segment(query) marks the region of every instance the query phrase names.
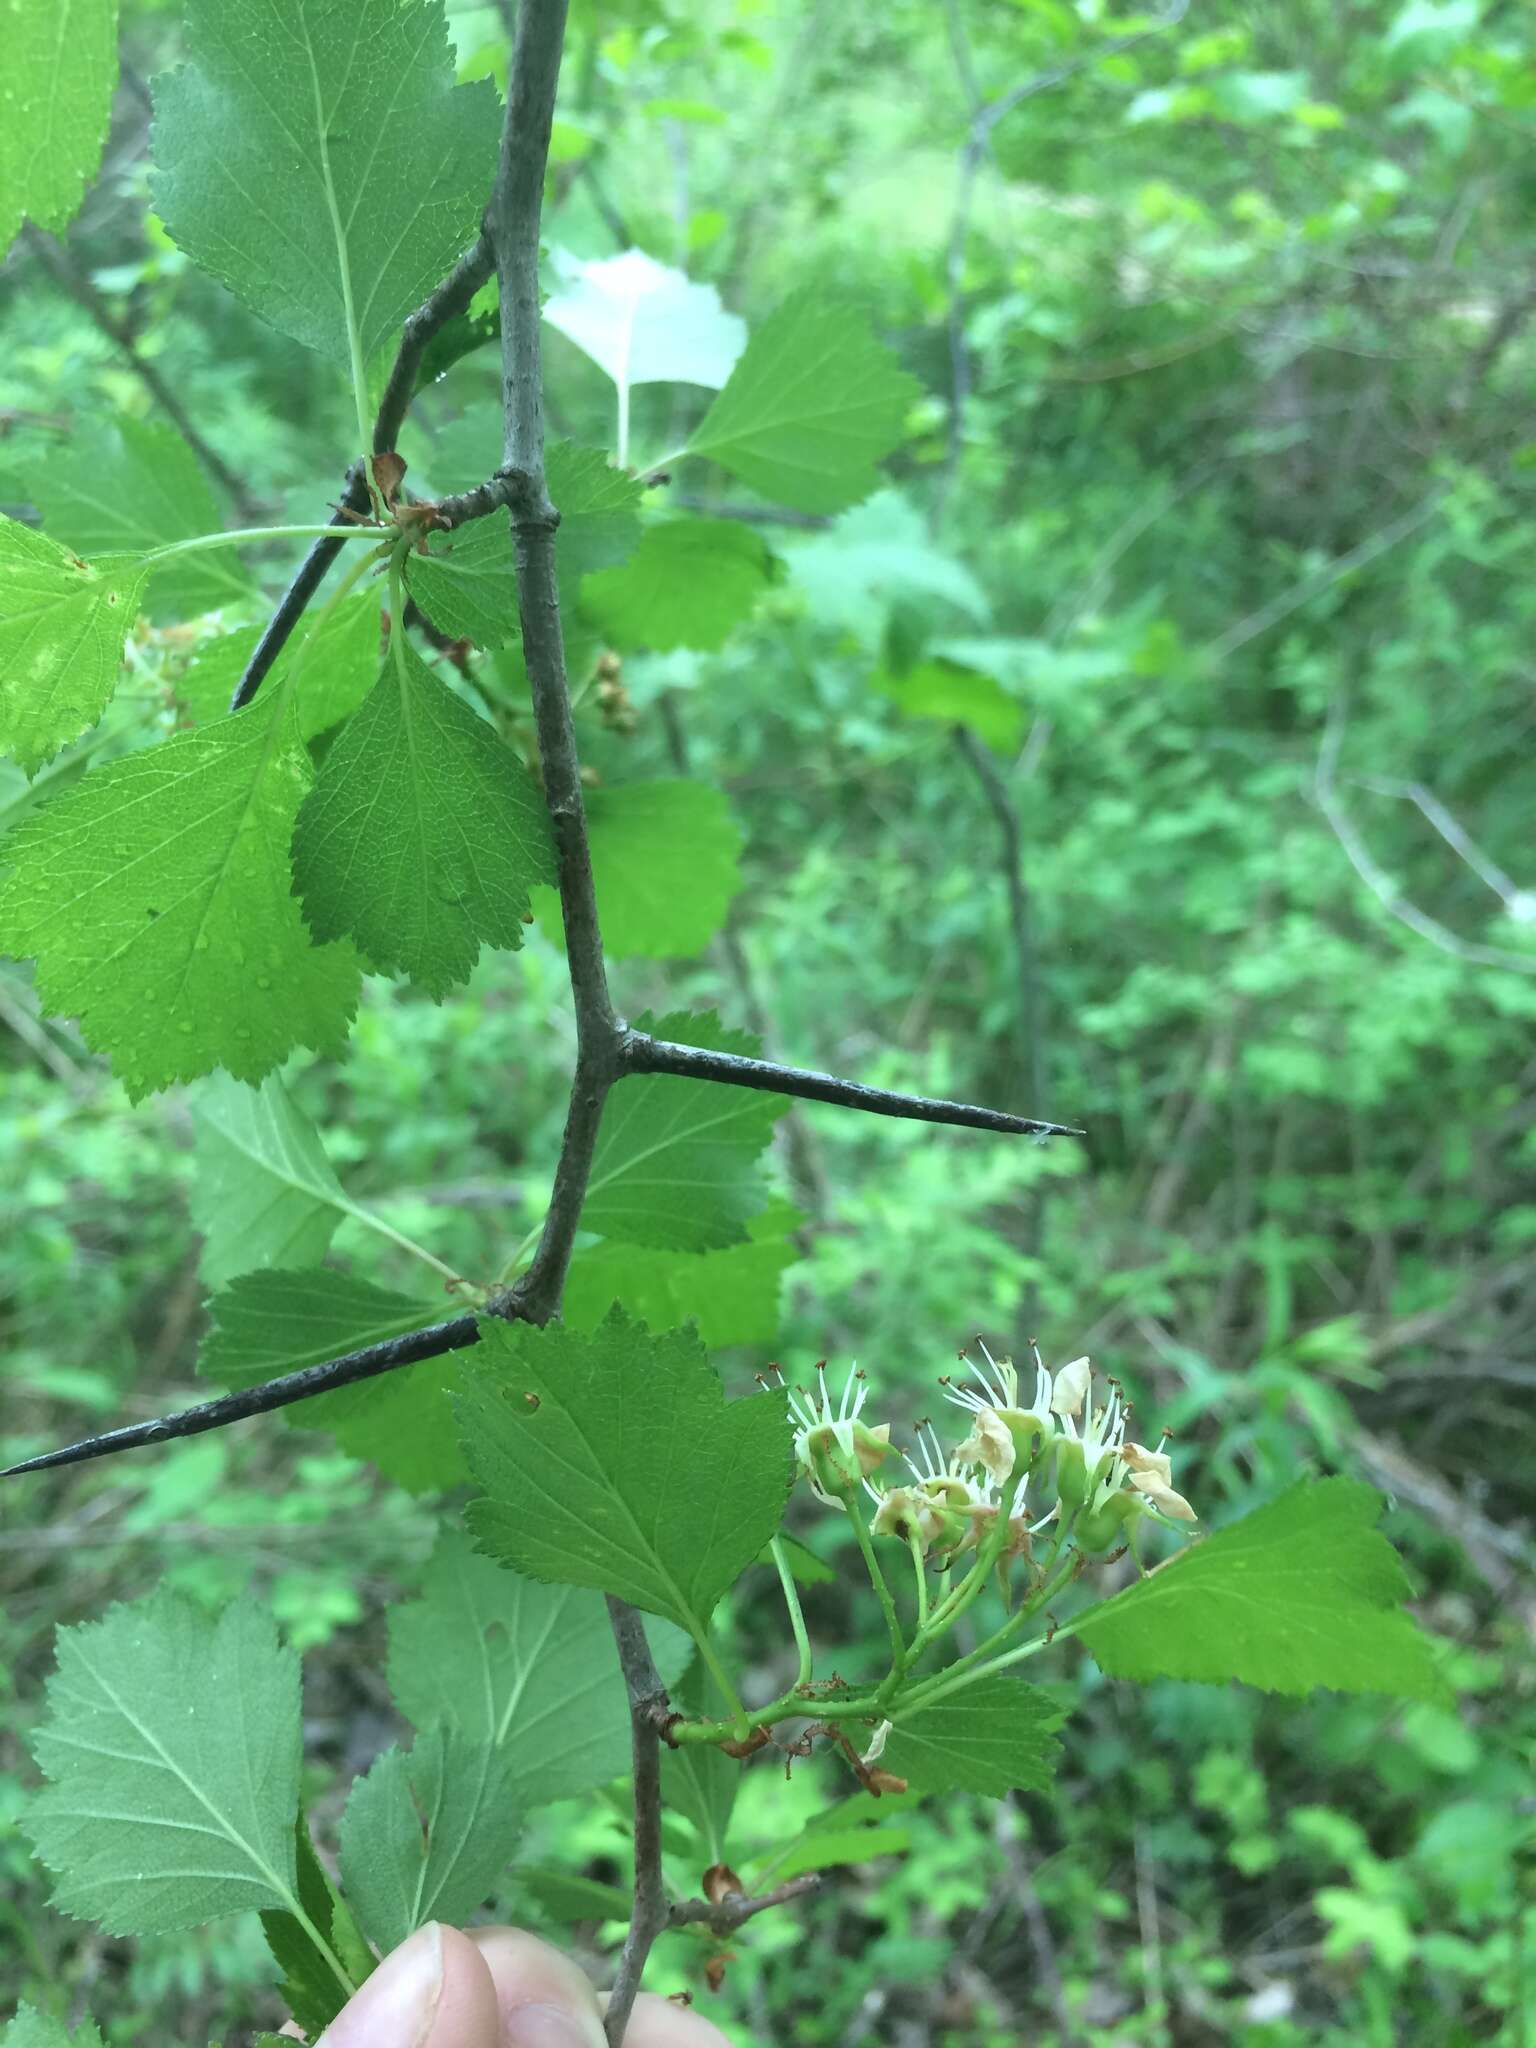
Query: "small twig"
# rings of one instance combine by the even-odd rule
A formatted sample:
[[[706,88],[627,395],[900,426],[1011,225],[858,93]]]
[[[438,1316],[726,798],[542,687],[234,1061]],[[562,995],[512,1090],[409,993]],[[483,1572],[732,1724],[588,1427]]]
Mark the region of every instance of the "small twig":
[[[432,339],[450,319],[464,310],[490,274],[493,260],[488,236],[484,231],[418,309],[408,316],[374,423],[373,454],[393,451],[412,397],[423,356]],[[301,563],[252,654],[232,696],[230,711],[238,710],[252,700],[313,599],[343,543],[326,537],[314,542]],[[348,514],[361,514],[369,507],[366,477],[361,458],[349,468],[334,524],[340,528],[351,523]]]
[[[1521,888],[1479,847],[1456,818],[1429,789],[1420,783],[1384,777],[1358,776],[1349,780],[1378,794],[1401,798],[1412,803],[1441,837],[1503,903],[1516,921],[1529,922],[1536,918],[1536,890]]]
[[[806,1873],[786,1881],[769,1892],[754,1897],[738,1893],[729,1894],[717,1905],[701,1898],[675,1903],[670,1910],[667,1923],[670,1927],[704,1924],[715,1934],[724,1937],[760,1913],[818,1891],[822,1881],[818,1873]]]
[[[63,288],[115,346],[202,465],[229,496],[245,525],[260,525],[263,507],[250,491],[244,478],[231,468],[204,437],[155,363],[141,354],[130,330],[114,313],[65,246],[29,223],[23,234],[30,248]]]

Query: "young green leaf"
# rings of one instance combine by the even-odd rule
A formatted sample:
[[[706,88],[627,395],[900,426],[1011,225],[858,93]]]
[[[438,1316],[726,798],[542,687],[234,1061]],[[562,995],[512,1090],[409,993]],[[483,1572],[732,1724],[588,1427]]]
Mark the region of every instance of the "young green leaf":
[[[470,1507],[470,1528],[483,1549],[539,1581],[596,1587],[670,1620],[700,1639],[716,1603],[777,1529],[792,1474],[783,1398],[768,1392],[728,1403],[701,1343],[688,1331],[653,1335],[616,1309],[594,1334],[486,1323],[481,1345],[462,1362],[458,1411],[466,1459],[488,1496]]]
[[[840,1828],[810,1828],[771,1859],[771,1881],[775,1886],[803,1873],[864,1863],[877,1857],[906,1855],[913,1847],[913,1829],[904,1825],[873,1823]],[[762,1877],[754,1881],[754,1888],[761,1888]]]
[[[292,672],[294,689],[291,714],[296,735],[307,741],[329,730],[356,710],[377,682],[380,664],[380,611],[376,594],[364,590],[347,597],[332,611],[315,613],[306,622],[308,629],[291,641],[270,670],[265,689],[277,689]],[[262,631],[253,626],[206,640],[175,687],[176,699],[196,724],[206,724],[228,714],[230,700]]]
[[[390,1610],[388,1672],[395,1703],[417,1729],[450,1720],[476,1741],[490,1741],[502,1753],[509,1771],[508,1798],[516,1811],[589,1792],[626,1771],[631,1753],[628,1705],[606,1610],[598,1595],[575,1587],[540,1584],[475,1553],[462,1533],[445,1529],[422,1576],[418,1599]],[[688,1637],[654,1620],[649,1632],[658,1669],[669,1686],[679,1677],[694,1653]]]
[[[272,1617],[254,1596],[244,1596],[216,1621],[164,1587],[133,1605],[115,1605],[98,1621],[58,1631],[58,1669],[48,1684],[49,1715],[34,1740],[34,1753],[49,1782],[32,1803],[24,1824],[41,1858],[59,1879],[53,1902],[74,1917],[98,1920],[110,1934],[152,1934],[196,1926],[243,1908],[276,1905],[300,1917],[294,1839],[301,1754],[299,1662],[293,1651],[280,1647]]]
[[[665,520],[648,526],[632,559],[589,577],[581,592],[581,609],[612,644],[626,650],[716,649],[749,617],[768,586],[771,557],[759,534],[740,522],[689,517]]]
[[[754,333],[730,377],[690,439],[688,452],[715,460],[761,495],[814,514],[837,511],[867,496],[877,485],[876,466],[902,439],[906,414],[921,389],[874,336],[863,313],[825,297],[818,287],[805,287],[789,295]]]
[[[198,1372],[224,1387],[238,1389],[417,1330],[444,1317],[444,1302],[413,1299],[328,1269],[245,1272],[210,1302],[211,1327],[198,1358]],[[413,1492],[435,1491],[465,1479],[447,1387],[451,1372],[445,1360],[428,1359],[290,1406],[282,1412],[292,1428],[327,1430],[352,1455],[374,1462],[391,1479]]]
[[[1043,1790],[1050,1784],[1061,1750],[1053,1734],[1065,1717],[1062,1707],[1045,1691],[997,1674],[927,1707],[892,1711],[893,1727],[879,1760],[882,1768],[905,1780],[915,1793],[963,1791],[1000,1796],[1015,1788]]]
[[[395,1747],[384,1752],[351,1790],[339,1829],[341,1883],[366,1936],[385,1952],[431,1919],[456,1924],[476,1911],[504,1871],[521,1828],[521,1812],[510,1799],[508,1766],[492,1744],[441,1724],[419,1735],[408,1754]]]
[[[72,0],[70,5],[38,5],[12,9],[7,16],[5,54],[6,93],[4,119],[0,121],[0,256],[5,253],[25,216],[41,227],[62,231],[73,217],[100,161],[118,69],[116,0]]]
[[[279,1075],[270,1075],[257,1087],[244,1086],[221,1073],[209,1077],[192,1095],[197,1171],[188,1197],[193,1221],[205,1239],[200,1265],[203,1280],[212,1288],[259,1268],[318,1266],[347,1204],[314,1126],[293,1101]]]
[[[613,1090],[599,1137],[582,1220],[585,1227],[613,1240],[665,1249],[701,1252],[745,1241],[749,1219],[761,1211],[767,1196],[756,1163],[786,1105],[779,1097],[671,1075],[627,1076]],[[656,1035],[708,1049],[757,1055],[760,1043],[750,1034],[731,1031],[710,1012],[638,1018],[637,1026]]]
[[[913,609],[951,624],[955,611],[978,625],[990,616],[989,598],[964,563],[936,548],[918,507],[896,490],[883,490],[838,518],[829,529],[797,543],[787,557],[790,583],[803,595],[815,621],[823,630],[849,633],[871,647],[886,642],[893,613]]]
[[[86,1043],[110,1056],[132,1099],[223,1066],[235,1078],[256,1084],[300,1044],[333,1054],[342,1050],[356,1002],[361,972],[351,946],[314,946],[292,893],[289,848],[295,817],[313,775],[306,752],[288,736],[281,691],[233,716],[93,769],[78,786],[41,807],[0,844],[0,951],[38,958],[38,992],[50,1013],[78,1016]]]
[[[222,531],[229,522],[196,456],[175,430],[154,420],[87,421],[61,446],[52,445],[14,463],[14,474],[40,512],[46,533],[86,557],[139,554],[169,543]],[[153,617],[178,620],[250,598],[251,582],[233,548],[177,556],[150,568],[146,606]]]
[[[308,1927],[292,1913],[274,1908],[262,1911],[260,1918],[268,1949],[284,1976],[278,1992],[290,2015],[311,2040],[316,2039],[345,2002],[347,1994],[329,1960],[315,1944],[310,1928],[333,1940],[340,1901],[315,1852],[303,1812],[295,1820],[296,1867],[299,1902],[307,1917]]]
[[[232,8],[223,0],[190,0],[183,26],[188,63],[156,82],[153,203],[178,246],[271,324],[343,365],[370,361],[476,235],[500,128],[497,95],[488,80],[457,87],[441,0],[263,0],[260,8]]]
[[[728,1862],[728,1832],[742,1778],[743,1764],[713,1745],[691,1744],[678,1749],[665,1748],[662,1757],[662,1791],[664,1807],[677,1812],[697,1829],[709,1865]],[[705,1685],[703,1671],[696,1666],[677,1693],[675,1705],[691,1718],[719,1718],[727,1711],[717,1692]]]
[[[488,724],[431,671],[402,634],[392,646],[375,689],[334,742],[298,818],[293,840],[294,873],[311,929],[322,941],[350,937],[379,970],[405,974],[438,997],[470,975],[482,943],[510,950],[521,946],[530,884],[554,878],[546,816],[526,769]]]
[[[24,2002],[0,2031],[0,2048],[102,2048],[101,2036],[93,2023],[88,2019],[71,2028],[58,2018],[42,2014]]]
[[[1374,1525],[1382,1504],[1373,1489],[1343,1477],[1304,1481],[1217,1534],[1189,1547],[1091,1613],[1076,1631],[1098,1663],[1112,1676],[1145,1680],[1161,1676],[1215,1683],[1233,1679],[1293,1696],[1319,1687],[1429,1699],[1447,1697],[1433,1642],[1400,1609],[1410,1589],[1398,1555]]]
[[[882,671],[873,678],[874,686],[909,715],[937,719],[948,725],[968,725],[992,751],[1008,756],[1016,752],[1024,731],[1025,707],[990,676],[944,661],[926,660],[900,675]]]
[[[42,534],[0,515],[0,751],[16,759],[29,776],[99,719],[115,688],[125,640],[140,605],[146,572],[135,563],[88,565]]]
[[[515,557],[508,514],[501,511],[461,527],[445,539],[433,540],[430,554],[409,556],[404,577],[413,597],[439,629],[488,649],[498,649],[516,640],[519,633]],[[638,506],[643,489],[638,481],[613,468],[602,451],[556,441],[547,452],[548,490],[560,513],[556,550],[563,611],[571,608],[586,576],[623,560],[641,540]]]
[[[617,1300],[632,1316],[654,1328],[670,1328],[694,1320],[706,1345],[772,1344],[778,1335],[780,1290],[783,1273],[801,1256],[790,1236],[802,1219],[790,1205],[777,1201],[748,1222],[749,1242],[702,1254],[678,1253],[603,1241],[577,1251],[569,1275],[563,1309],[564,1320],[577,1329],[594,1329]]]
[[[723,792],[701,782],[667,780],[593,789],[587,803],[591,856],[607,951],[615,958],[686,957],[700,952],[720,929],[742,881],[737,863],[743,841]],[[558,902],[551,891],[541,901],[558,924]]]

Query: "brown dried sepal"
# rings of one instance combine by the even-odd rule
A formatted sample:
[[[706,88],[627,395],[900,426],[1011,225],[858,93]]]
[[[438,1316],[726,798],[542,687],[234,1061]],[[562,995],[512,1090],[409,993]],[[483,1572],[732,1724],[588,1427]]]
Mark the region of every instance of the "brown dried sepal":
[[[718,1747],[727,1755],[737,1759],[744,1759],[764,1747],[770,1741],[767,1727],[758,1727],[744,1740],[729,1739],[719,1743]]]
[[[745,1889],[741,1879],[730,1867],[721,1862],[710,1867],[704,1872],[701,1882],[702,1892],[711,1905],[721,1906],[731,1899],[745,1896]]]

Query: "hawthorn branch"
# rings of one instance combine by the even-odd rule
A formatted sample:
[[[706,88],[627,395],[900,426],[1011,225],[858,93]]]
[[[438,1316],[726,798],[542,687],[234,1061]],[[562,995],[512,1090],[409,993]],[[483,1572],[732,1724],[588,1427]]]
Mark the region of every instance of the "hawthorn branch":
[[[427,347],[450,319],[465,311],[491,273],[494,260],[488,233],[483,229],[475,243],[461,255],[450,272],[404,323],[400,344],[383,393],[373,428],[373,454],[392,451],[406,416]],[[324,536],[311,545],[267,625],[232,695],[230,710],[235,712],[251,701],[314,598],[344,542]],[[342,528],[352,523],[349,514],[362,514],[369,508],[366,475],[361,458],[348,469],[333,525]]]
[[[629,1700],[634,1790],[634,1877],[632,1913],[605,2019],[606,2036],[614,2048],[622,2041],[650,1950],[671,1919],[662,1869],[661,1804],[661,1741],[657,1718],[667,1707],[667,1693],[656,1670],[638,1610],[611,1596],[606,1596],[610,1621]]]
[[[684,1901],[671,1906],[667,1924],[672,1927],[702,1924],[723,1938],[760,1913],[816,1892],[823,1881],[818,1873],[805,1873],[782,1883],[769,1892],[755,1896],[738,1893],[727,1894],[718,1905],[704,1899]]]

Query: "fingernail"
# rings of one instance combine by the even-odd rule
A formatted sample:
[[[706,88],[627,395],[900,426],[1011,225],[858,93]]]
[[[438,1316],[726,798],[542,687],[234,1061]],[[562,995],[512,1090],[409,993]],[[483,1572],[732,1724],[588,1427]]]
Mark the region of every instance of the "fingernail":
[[[422,2048],[432,2027],[443,1988],[444,1974],[442,1928],[435,1922],[418,1929],[377,1968],[315,2044],[313,2048]]]
[[[568,2009],[546,2004],[529,2004],[516,2007],[505,2014],[505,2048],[604,2048],[604,2033],[597,2019],[574,2015]]]

